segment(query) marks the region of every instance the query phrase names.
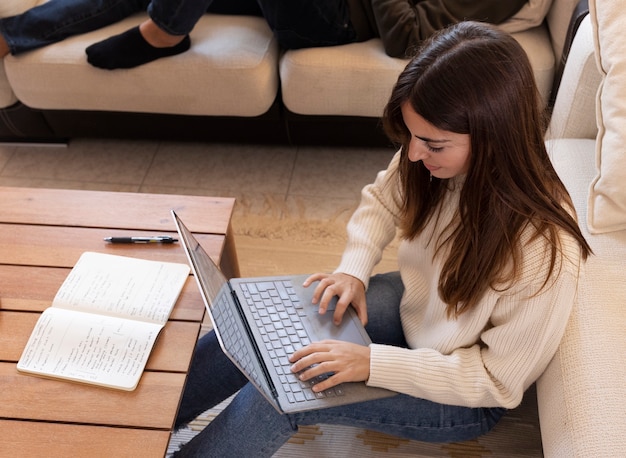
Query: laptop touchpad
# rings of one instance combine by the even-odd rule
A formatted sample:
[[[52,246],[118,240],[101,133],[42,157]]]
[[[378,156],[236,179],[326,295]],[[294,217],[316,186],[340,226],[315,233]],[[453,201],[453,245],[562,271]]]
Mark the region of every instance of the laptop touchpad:
[[[307,315],[309,322],[313,328],[316,335],[315,340],[333,339],[352,342],[360,344],[366,344],[361,333],[353,321],[354,314],[353,311],[347,311],[344,316],[340,325],[335,325],[333,321],[334,311],[336,307],[337,300],[335,297],[331,302],[325,314],[320,314],[317,307],[310,307],[310,311]]]

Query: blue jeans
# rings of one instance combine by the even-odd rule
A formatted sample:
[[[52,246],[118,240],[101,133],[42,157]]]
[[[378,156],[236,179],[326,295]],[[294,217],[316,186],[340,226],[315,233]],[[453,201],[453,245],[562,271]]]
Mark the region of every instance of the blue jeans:
[[[345,0],[52,0],[17,16],[0,19],[0,34],[5,38],[12,54],[17,54],[57,42],[74,35],[86,33],[117,22],[135,13],[147,10],[150,17],[162,30],[174,35],[188,35],[202,15],[206,13],[250,15],[264,16],[281,46],[286,49],[344,44],[354,41],[356,36],[349,19],[349,12]]]
[[[501,408],[470,408],[445,405],[401,394],[394,397],[337,407],[294,414],[279,414],[233,365],[220,349],[214,333],[208,333],[198,343],[175,427],[184,425],[203,412],[240,390],[229,405],[202,431],[179,451],[176,457],[271,456],[296,432],[299,425],[330,424],[354,426],[415,440],[431,442],[454,442],[472,439],[488,432],[506,412]],[[399,304],[404,289],[398,272],[372,277],[367,296],[369,321],[367,330],[374,342],[406,346],[399,316]]]

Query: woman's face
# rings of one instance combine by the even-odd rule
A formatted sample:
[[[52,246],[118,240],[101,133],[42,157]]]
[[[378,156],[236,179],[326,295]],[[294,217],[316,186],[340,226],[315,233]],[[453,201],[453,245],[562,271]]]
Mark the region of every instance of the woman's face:
[[[422,161],[425,167],[430,171],[431,175],[441,179],[451,178],[468,172],[470,153],[470,134],[462,134],[441,130],[437,128],[415,112],[415,111],[407,101],[401,108],[404,122],[411,135],[411,140],[409,144],[408,157],[411,162]]]

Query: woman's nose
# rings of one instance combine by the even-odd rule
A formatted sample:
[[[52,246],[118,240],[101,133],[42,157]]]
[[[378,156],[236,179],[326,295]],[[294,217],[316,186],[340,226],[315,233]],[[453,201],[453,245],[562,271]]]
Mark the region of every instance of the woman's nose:
[[[414,140],[409,143],[408,157],[410,161],[415,162],[419,161],[424,159],[427,155],[426,149],[423,144]]]

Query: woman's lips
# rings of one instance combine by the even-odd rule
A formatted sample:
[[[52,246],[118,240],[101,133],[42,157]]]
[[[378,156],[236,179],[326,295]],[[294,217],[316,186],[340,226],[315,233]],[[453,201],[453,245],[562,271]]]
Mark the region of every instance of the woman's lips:
[[[431,172],[435,171],[441,168],[436,166],[435,166],[424,163],[425,168]]]

